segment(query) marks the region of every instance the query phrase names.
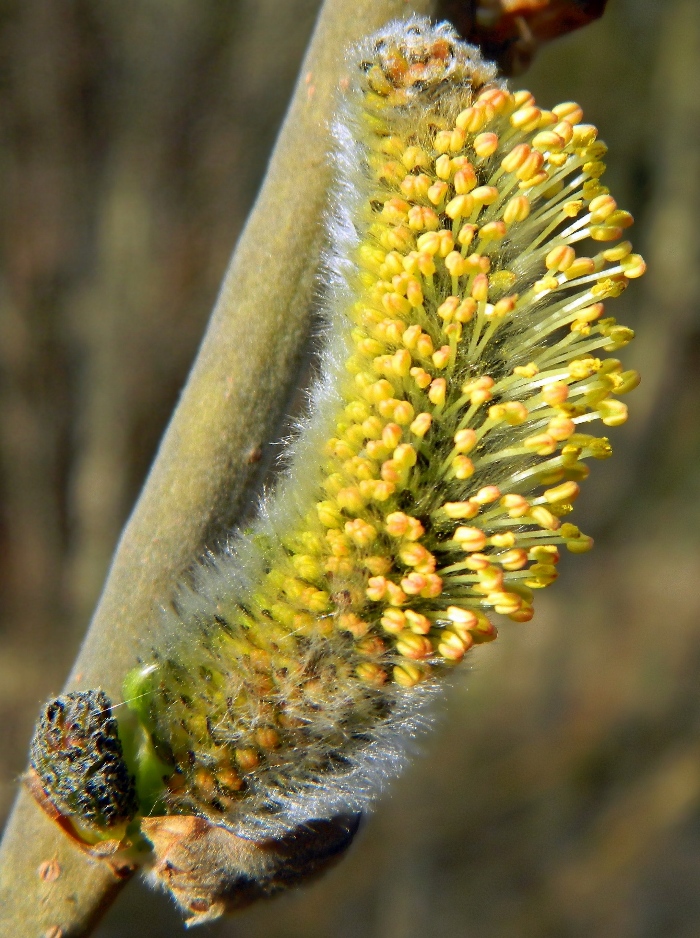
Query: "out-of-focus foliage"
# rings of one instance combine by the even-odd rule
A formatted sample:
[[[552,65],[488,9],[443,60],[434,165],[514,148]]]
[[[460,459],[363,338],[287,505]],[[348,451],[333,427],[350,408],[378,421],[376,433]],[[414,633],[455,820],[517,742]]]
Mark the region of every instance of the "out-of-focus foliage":
[[[630,398],[631,422],[611,433],[617,456],[598,465],[576,508],[583,528],[597,539],[596,550],[567,566],[530,624],[504,626],[500,641],[474,655],[475,670],[460,681],[427,751],[378,808],[350,856],[320,884],[217,926],[211,933],[246,938],[410,938],[414,936],[688,938],[700,933],[700,543],[700,281],[700,105],[693,90],[700,53],[700,8],[694,0],[612,0],[604,19],[546,49],[519,83],[545,104],[575,98],[610,146],[607,177],[617,200],[636,213],[635,241],[651,268],[616,304],[616,315],[639,332],[626,357],[643,373],[643,384]],[[253,199],[312,24],[316,0],[155,0],[111,3],[8,0],[0,9],[0,308],[0,726],[0,809],[7,810],[40,702],[59,689],[95,601],[118,531],[140,484],[192,355],[237,232]],[[179,933],[179,920],[164,900],[131,887],[98,930],[101,937],[162,938]]]

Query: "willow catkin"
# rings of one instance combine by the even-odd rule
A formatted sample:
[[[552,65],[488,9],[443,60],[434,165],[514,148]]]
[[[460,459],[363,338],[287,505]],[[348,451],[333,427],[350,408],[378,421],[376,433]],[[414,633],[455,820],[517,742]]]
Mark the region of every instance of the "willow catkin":
[[[328,244],[322,287],[327,334],[308,418],[290,449],[288,471],[250,529],[198,568],[195,588],[180,592],[151,657],[127,676],[123,694],[137,720],[126,752],[143,813],[197,815],[244,837],[282,837],[310,822],[359,812],[400,768],[411,740],[426,721],[426,706],[473,647],[496,637],[496,619],[525,622],[533,616],[533,592],[554,582],[560,545],[576,553],[590,549],[592,540],[565,521],[588,470],[585,459],[610,456],[608,439],[583,432],[593,420],[612,427],[624,422],[628,410],[618,397],[637,386],[638,376],[604,353],[624,347],[634,334],[605,314],[604,304],[644,272],[644,262],[621,237],[632,221],[601,183],[605,148],[574,102],[544,110],[528,91],[510,92],[475,48],[460,41],[450,27],[415,18],[392,24],[350,51],[334,128],[336,180],[328,202]],[[274,256],[260,276],[275,277]]]

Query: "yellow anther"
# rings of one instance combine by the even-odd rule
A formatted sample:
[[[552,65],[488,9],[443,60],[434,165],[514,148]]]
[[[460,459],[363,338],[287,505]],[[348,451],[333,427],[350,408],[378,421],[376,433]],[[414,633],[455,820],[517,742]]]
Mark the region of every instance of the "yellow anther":
[[[408,146],[401,156],[401,161],[408,171],[412,170],[418,167],[426,169],[430,166],[430,161],[425,151],[419,147],[413,146]]]
[[[434,209],[426,206],[414,206],[409,210],[408,217],[408,226],[412,229],[417,231],[434,230],[438,228],[440,223],[439,218]]]
[[[552,150],[556,151],[561,149],[565,144],[565,140],[554,130],[542,131],[535,135],[532,142],[533,146],[539,150],[547,151]]]
[[[575,423],[570,419],[563,416],[551,418],[548,424],[546,431],[554,440],[561,441],[569,439],[575,431]]]
[[[424,532],[423,527],[419,520],[402,512],[393,512],[386,517],[385,524],[386,530],[391,536],[398,537],[406,537],[413,540],[420,538]]]
[[[395,422],[403,426],[409,425],[414,418],[415,412],[413,407],[410,402],[403,400],[397,402],[393,410],[393,418]]]
[[[454,220],[461,217],[468,217],[473,212],[475,205],[474,193],[469,194],[458,195],[447,203],[445,210],[446,215]]]
[[[408,377],[412,363],[411,354],[407,349],[398,349],[391,358],[391,367],[393,372],[400,377]]]
[[[489,485],[481,488],[477,493],[477,494],[471,497],[470,501],[474,502],[479,505],[485,505],[496,501],[501,497],[501,493],[498,487],[494,485]]]
[[[583,117],[583,110],[576,102],[564,102],[551,109],[560,122],[564,120],[573,126],[580,123]]]
[[[631,254],[620,261],[626,278],[635,279],[643,275],[646,270],[646,264],[641,256],[637,254]]]
[[[524,221],[529,216],[531,207],[528,197],[524,195],[512,197],[504,208],[503,219],[507,224],[511,224]]]
[[[501,590],[491,592],[487,596],[487,600],[493,607],[495,612],[502,615],[514,615],[521,607],[523,602],[522,598],[518,594]]]
[[[384,202],[382,210],[382,217],[392,224],[400,224],[406,220],[410,207],[409,203],[402,199],[395,197]]]
[[[371,384],[364,389],[364,397],[371,403],[377,403],[383,400],[387,400],[393,397],[394,393],[394,388],[392,384],[384,378]]]
[[[480,506],[471,501],[453,502],[448,502],[443,505],[442,509],[449,518],[456,520],[468,520],[474,517],[478,514]]]
[[[444,320],[448,322],[452,320],[455,312],[460,304],[460,298],[455,296],[449,296],[437,309],[437,314]]]
[[[457,662],[461,660],[466,652],[473,645],[473,640],[472,636],[468,634],[464,637],[451,630],[445,630],[438,641],[437,650],[438,654],[448,661]]]
[[[551,406],[556,406],[561,404],[567,399],[569,392],[569,387],[565,382],[557,381],[543,386],[541,391],[541,395],[544,401]]]
[[[362,563],[373,576],[380,576],[385,575],[391,570],[392,562],[389,557],[377,555],[365,557]]]
[[[451,351],[449,346],[443,346],[432,354],[432,359],[433,363],[436,368],[441,369],[446,367],[450,359]]]
[[[449,187],[445,181],[440,180],[432,185],[428,190],[427,195],[432,204],[439,205],[444,199],[449,191]]]
[[[500,240],[506,235],[507,231],[505,222],[497,220],[486,224],[479,229],[479,237],[484,240]]]
[[[505,155],[501,161],[502,168],[508,173],[513,173],[521,167],[532,151],[530,147],[527,143],[520,143]]]
[[[591,214],[591,221],[595,224],[599,224],[609,217],[617,208],[617,204],[614,198],[608,194],[603,194],[592,199],[588,207]]]
[[[487,594],[502,589],[503,585],[504,572],[500,566],[490,564],[477,572],[478,582],[473,588],[478,592],[482,594]]]
[[[574,262],[576,256],[573,248],[566,245],[561,245],[552,249],[547,255],[544,263],[549,271],[559,271],[563,272],[569,269]]]
[[[585,148],[590,146],[595,140],[597,136],[597,129],[594,125],[586,124],[579,124],[574,127],[574,131],[572,141],[572,145],[576,148]],[[567,118],[572,124],[571,118],[567,116]]]
[[[555,487],[545,490],[543,494],[548,503],[554,504],[562,502],[569,502],[575,500],[578,496],[580,489],[577,483],[573,481],[567,481]]]
[[[428,255],[433,256],[437,255],[444,257],[452,251],[454,246],[454,240],[451,232],[446,230],[441,230],[423,234],[418,238],[417,245],[420,251]]]
[[[544,156],[537,150],[531,150],[515,171],[515,175],[519,180],[524,181],[530,180],[534,177],[541,171],[544,164]]]
[[[498,198],[499,193],[497,188],[492,186],[480,186],[473,190],[470,194],[476,205],[492,205]]]
[[[629,212],[621,210],[617,210],[608,217],[606,221],[606,225],[610,225],[621,229],[625,229],[631,226],[634,222],[634,218]]]
[[[388,313],[392,315],[407,316],[411,311],[411,305],[406,298],[395,292],[387,292],[382,297],[382,304]]]
[[[508,571],[515,571],[524,568],[527,564],[528,559],[527,552],[522,549],[514,548],[498,556],[498,561],[503,568]]]
[[[433,146],[436,152],[443,154],[447,154],[451,148],[451,143],[452,135],[450,130],[442,130],[437,133],[433,142]]]
[[[382,461],[388,457],[392,449],[388,447],[380,440],[369,440],[366,444],[365,449],[369,457],[373,460]],[[371,479],[370,479],[362,481],[376,481]]]
[[[436,565],[436,558],[422,545],[415,542],[409,542],[401,547],[399,551],[399,559],[407,566],[418,568],[418,573],[433,573]]]
[[[486,124],[488,117],[486,110],[482,107],[478,106],[473,106],[467,108],[458,114],[456,121],[456,126],[461,129],[470,133],[477,133]]]
[[[624,241],[619,244],[614,246],[603,251],[603,258],[609,262],[615,262],[620,261],[631,253],[632,249],[632,245],[630,241]]]
[[[405,443],[398,445],[394,451],[393,460],[402,468],[411,468],[417,463],[417,454],[415,448],[410,444]]]
[[[453,170],[450,157],[446,154],[443,155],[439,156],[435,162],[435,172],[438,178],[443,181],[450,180]]]
[[[357,638],[361,638],[365,636],[369,630],[369,624],[354,613],[343,613],[338,616],[338,626],[341,630],[350,632]]]
[[[432,340],[427,333],[422,333],[418,337],[416,341],[415,351],[417,356],[424,359],[432,356],[434,348]]]
[[[336,496],[336,501],[339,507],[352,513],[360,512],[365,506],[365,500],[358,486],[352,486],[341,489]]]
[[[361,428],[365,438],[373,440],[381,438],[384,423],[378,416],[371,416],[362,422]]]
[[[552,127],[550,132],[557,134],[563,142],[566,147],[573,137],[573,128],[572,123],[568,120],[559,120],[559,122]]]
[[[523,441],[523,445],[528,449],[530,449],[542,456],[549,455],[556,451],[557,446],[557,442],[549,433],[541,433],[528,437]]]
[[[317,504],[316,508],[321,524],[329,528],[340,528],[344,522],[339,508],[335,502],[327,501],[322,501]]]
[[[619,375],[619,382],[615,389],[615,394],[620,395],[625,394],[636,388],[639,384],[641,379],[639,373],[634,370],[628,370]]]
[[[566,543],[567,550],[573,553],[584,553],[589,551],[593,546],[593,540],[590,536],[582,535],[573,540],[568,540]]]
[[[567,369],[572,379],[577,380],[581,380],[586,378],[597,372],[600,368],[600,360],[588,357],[586,358],[572,360],[568,365]]]
[[[425,412],[419,414],[410,425],[410,431],[417,436],[422,438],[427,434],[431,426],[433,418],[431,414]]]
[[[403,194],[409,199],[413,201],[418,201],[426,198],[433,181],[425,174],[408,175],[402,180],[400,188]]]
[[[419,388],[424,390],[431,384],[432,376],[422,368],[418,367],[411,368],[410,374]]]
[[[601,333],[609,338],[610,341],[604,347],[606,351],[614,351],[623,347],[629,343],[634,337],[634,331],[626,327],[616,325],[611,327],[601,328]]]
[[[561,523],[548,509],[540,505],[532,508],[530,512],[530,517],[541,527],[547,530],[556,530],[560,527]]]
[[[455,311],[454,317],[456,321],[463,324],[469,322],[473,317],[477,310],[477,302],[472,297],[468,297],[461,302]]]
[[[349,419],[355,422],[361,422],[369,417],[371,413],[369,406],[365,403],[361,401],[353,401],[345,407],[344,413]]]
[[[453,180],[453,184],[456,194],[461,195],[471,192],[476,186],[477,179],[473,166],[468,163],[456,172]]]
[[[601,417],[603,423],[608,426],[619,426],[626,422],[628,415],[628,409],[626,404],[615,399],[608,399],[600,402],[597,406],[597,410]]]
[[[419,595],[423,598],[435,598],[442,592],[443,582],[441,578],[436,574],[420,574],[416,572],[411,572],[408,576],[402,579],[401,586],[406,595]]]
[[[575,217],[579,214],[583,207],[583,200],[572,200],[565,203],[562,207],[563,214],[567,217]]]
[[[476,275],[472,284],[471,293],[472,298],[479,302],[485,302],[488,298],[488,289],[489,287],[488,278],[484,272]]]
[[[410,609],[406,609],[405,613],[407,624],[411,631],[420,635],[426,635],[430,632],[432,625],[431,621],[425,616]]]
[[[401,686],[408,688],[415,686],[423,680],[426,675],[420,668],[407,662],[407,663],[395,666],[392,673],[394,681]]]
[[[356,667],[355,672],[356,676],[364,683],[376,687],[382,687],[386,682],[388,677],[387,672],[376,663],[366,661],[361,663]]]
[[[518,109],[510,117],[510,122],[513,127],[525,132],[532,132],[538,127],[542,113],[540,109],[532,105],[528,105]]]
[[[343,468],[352,476],[359,479],[370,479],[376,477],[377,469],[376,463],[372,460],[356,456],[348,460],[343,463]]]
[[[489,410],[489,416],[492,416],[492,412],[495,408],[497,416],[492,417],[493,419],[505,420],[510,426],[517,426],[521,425],[528,419],[529,413],[528,409],[524,403],[517,401],[510,401],[501,405],[497,405]]]
[[[430,402],[437,406],[443,405],[445,402],[447,385],[445,379],[437,378],[431,382],[428,397]]]
[[[400,442],[403,432],[400,426],[396,423],[389,423],[383,427],[381,436],[382,442],[390,451],[396,448]]]
[[[461,548],[468,552],[477,552],[482,550],[486,546],[487,540],[486,534],[479,528],[460,526],[454,532],[453,538]]]
[[[380,623],[383,629],[390,634],[398,634],[403,631],[407,624],[405,612],[395,608],[386,610],[381,618]]]
[[[366,596],[373,601],[381,601],[386,596],[388,584],[389,582],[385,576],[375,576],[369,578],[366,590]]]
[[[477,155],[483,159],[488,158],[496,152],[499,144],[499,139],[497,134],[490,132],[486,132],[478,135],[474,140],[472,146]]]
[[[344,530],[348,536],[358,547],[365,548],[369,546],[376,540],[378,532],[374,526],[360,519],[354,519],[354,520],[346,522]]]
[[[466,382],[462,387],[462,393],[469,396],[472,404],[477,405],[484,403],[491,399],[492,395],[491,390],[494,386],[494,379],[487,375],[484,375]]]
[[[527,378],[535,377],[539,372],[538,366],[533,362],[532,362],[524,366],[516,366],[513,370],[513,374]]]
[[[456,478],[460,480],[464,480],[471,477],[474,473],[474,467],[472,462],[467,456],[459,455],[454,457],[451,464],[453,473]]]
[[[387,230],[382,234],[380,234],[380,241],[386,248],[405,251],[412,249],[414,242],[414,236],[412,231],[408,227],[401,225]]]
[[[578,310],[576,314],[576,321],[582,323],[588,323],[593,322],[601,317],[604,311],[604,303],[596,303],[589,306]]]
[[[459,244],[466,248],[471,244],[478,230],[478,226],[470,224],[466,224],[461,227],[457,237]]]
[[[457,452],[466,454],[472,451],[477,442],[476,432],[470,428],[464,428],[464,429],[457,431],[454,436],[454,442]]]
[[[621,237],[623,228],[611,225],[599,225],[597,226],[591,226],[589,230],[589,236],[595,241],[604,242],[616,240]]]
[[[468,266],[466,261],[459,252],[453,250],[445,259],[445,266],[452,277],[460,277],[464,275]]]
[[[382,343],[375,339],[369,338],[365,338],[357,340],[357,345],[358,351],[367,356],[377,356],[385,350],[385,347]]]

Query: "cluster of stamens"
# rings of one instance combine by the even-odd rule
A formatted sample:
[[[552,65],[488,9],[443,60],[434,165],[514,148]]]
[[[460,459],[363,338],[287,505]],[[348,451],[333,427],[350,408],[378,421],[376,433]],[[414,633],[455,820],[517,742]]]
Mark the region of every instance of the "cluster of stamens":
[[[356,252],[355,299],[345,313],[352,347],[340,391],[343,402],[319,460],[318,494],[306,513],[283,536],[260,583],[244,603],[221,609],[222,622],[238,621],[244,635],[230,629],[218,647],[252,662],[235,705],[241,714],[244,698],[262,700],[233,751],[226,746],[217,767],[199,765],[195,782],[205,800],[244,789],[246,774],[274,761],[287,736],[299,747],[309,710],[324,707],[326,679],[360,686],[347,694],[354,707],[364,688],[413,687],[461,660],[472,646],[496,638],[495,614],[520,623],[533,617],[533,592],[555,581],[560,545],[575,553],[589,550],[592,540],[566,521],[588,470],[585,459],[610,456],[608,439],[583,432],[593,419],[613,428],[627,420],[627,406],[617,398],[636,387],[639,377],[614,358],[598,356],[624,347],[634,334],[605,315],[604,304],[644,271],[644,262],[621,237],[632,221],[600,182],[606,148],[574,102],[541,110],[530,93],[488,84],[458,110],[435,104],[416,122],[407,94],[425,72],[396,49],[384,54],[391,71],[373,66],[366,77],[368,205],[372,208]],[[186,703],[180,716],[183,748],[212,731],[192,729],[197,717]],[[299,651],[318,648],[325,641],[336,658],[322,667]],[[451,57],[441,45],[426,59],[432,72]],[[278,692],[293,673],[295,692]],[[177,752],[177,731],[170,730],[170,746]]]

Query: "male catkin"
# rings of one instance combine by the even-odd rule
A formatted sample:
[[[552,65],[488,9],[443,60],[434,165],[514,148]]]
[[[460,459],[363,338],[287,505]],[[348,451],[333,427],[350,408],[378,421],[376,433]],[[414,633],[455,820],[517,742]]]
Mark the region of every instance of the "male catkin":
[[[424,723],[427,703],[473,646],[496,638],[495,616],[523,623],[532,617],[533,592],[554,582],[560,545],[579,553],[593,544],[574,524],[562,523],[589,471],[584,459],[610,456],[608,440],[584,432],[589,421],[617,427],[628,415],[622,396],[639,382],[616,358],[598,356],[626,346],[634,334],[605,314],[604,304],[644,272],[644,263],[621,234],[632,222],[601,183],[605,148],[574,102],[542,110],[527,91],[511,93],[476,49],[460,41],[450,27],[415,18],[392,24],[350,51],[334,128],[336,181],[329,198],[327,251],[322,282],[328,333],[308,419],[291,448],[288,471],[250,531],[198,568],[196,589],[181,591],[150,660],[126,676],[124,694],[139,722],[140,754],[132,760],[143,812],[196,815],[244,837],[282,837],[308,823],[360,812],[403,763],[407,746]],[[159,782],[146,799],[143,779],[155,773]]]

